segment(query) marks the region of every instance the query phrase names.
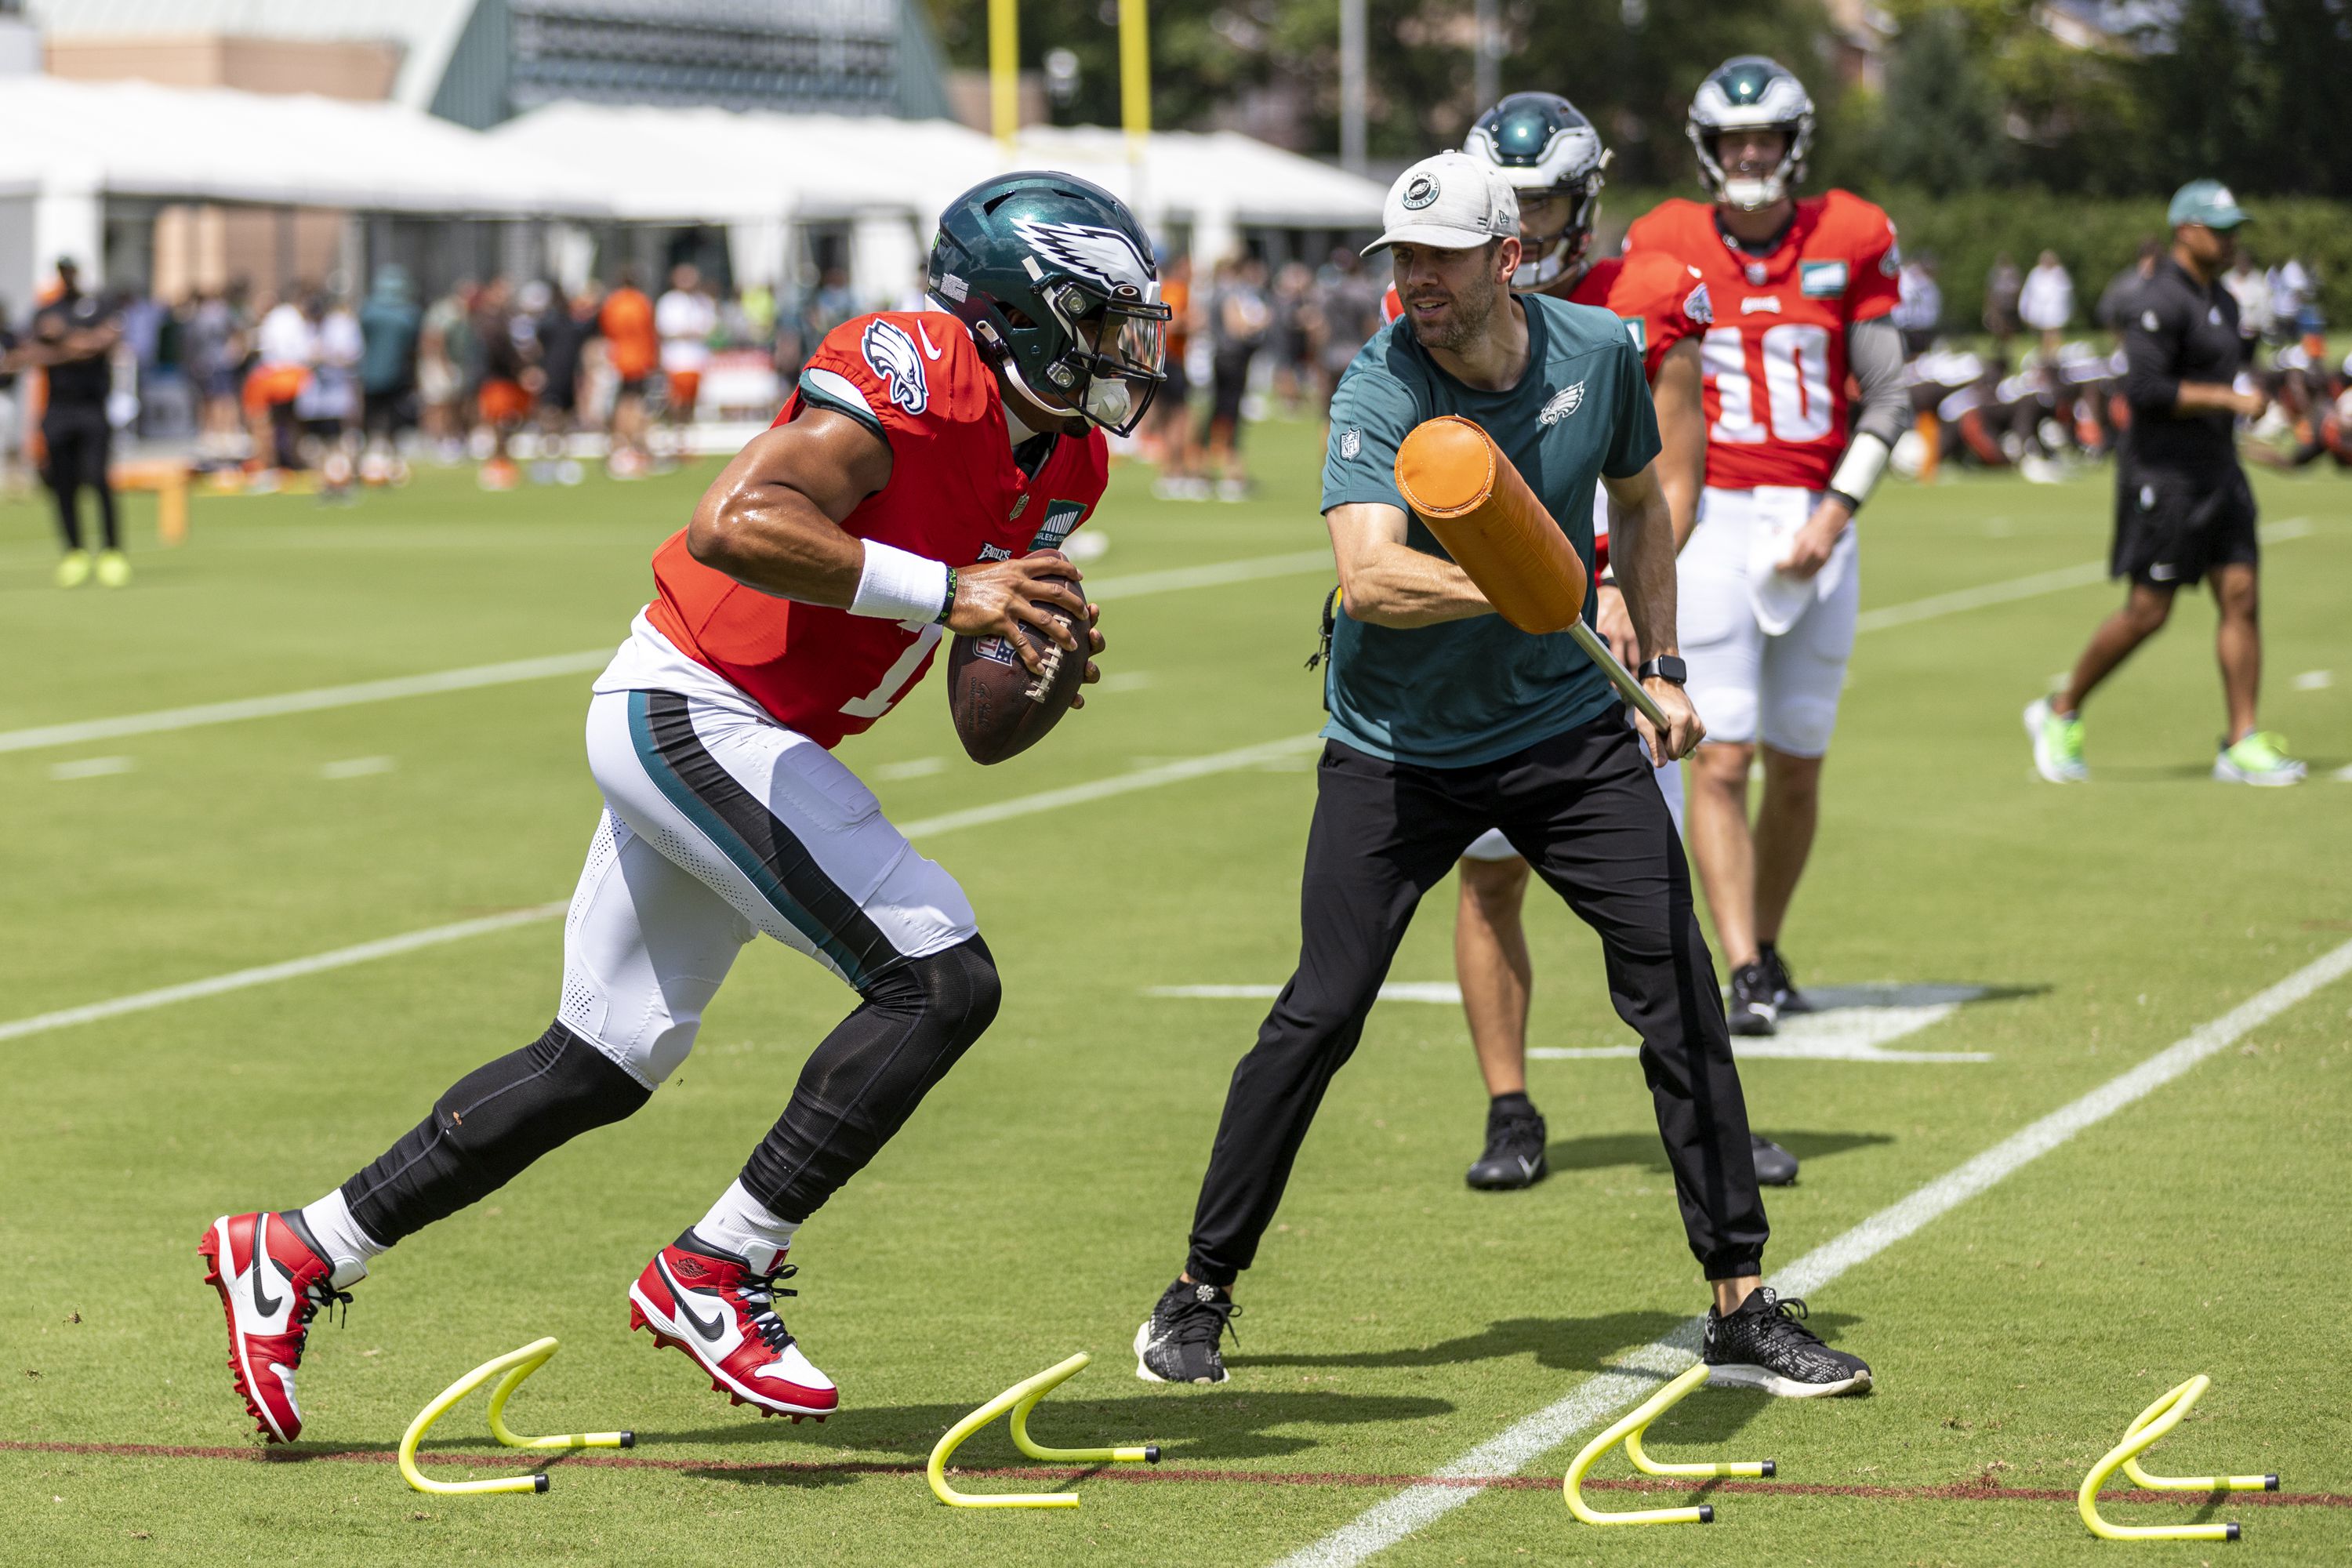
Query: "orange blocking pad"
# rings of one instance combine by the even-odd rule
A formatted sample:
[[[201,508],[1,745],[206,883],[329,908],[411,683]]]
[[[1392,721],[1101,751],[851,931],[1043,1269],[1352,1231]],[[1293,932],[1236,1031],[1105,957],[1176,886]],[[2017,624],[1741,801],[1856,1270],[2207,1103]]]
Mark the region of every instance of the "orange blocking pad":
[[[1504,619],[1522,631],[1539,634],[1561,631],[1580,618],[1587,589],[1585,568],[1560,528],[1493,439],[1474,420],[1446,415],[1418,425],[1400,446],[1394,469],[1399,490]]]
[[[186,542],[189,527],[190,471],[185,464],[163,459],[115,465],[110,475],[110,482],[117,491],[147,490],[158,495],[158,542],[166,546],[177,546]]]

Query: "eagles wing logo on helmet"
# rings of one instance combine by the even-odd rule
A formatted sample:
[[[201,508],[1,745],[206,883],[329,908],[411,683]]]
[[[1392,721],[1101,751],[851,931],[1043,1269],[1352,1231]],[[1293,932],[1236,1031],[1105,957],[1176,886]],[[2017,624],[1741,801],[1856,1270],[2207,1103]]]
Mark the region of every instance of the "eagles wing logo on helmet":
[[[904,329],[879,316],[867,326],[860,343],[864,356],[875,374],[887,382],[891,401],[910,415],[921,415],[928,406],[928,388],[920,355],[911,336]]]
[[[1045,263],[1098,283],[1108,294],[1122,285],[1148,293],[1153,270],[1127,235],[1110,228],[1064,222],[1050,222],[1024,218],[1013,222],[1014,234]]]

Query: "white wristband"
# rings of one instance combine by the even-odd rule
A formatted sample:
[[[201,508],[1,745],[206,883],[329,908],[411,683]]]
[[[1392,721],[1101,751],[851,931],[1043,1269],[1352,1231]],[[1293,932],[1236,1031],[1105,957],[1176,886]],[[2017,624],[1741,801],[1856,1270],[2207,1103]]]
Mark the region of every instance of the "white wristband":
[[[860,579],[849,610],[852,615],[898,621],[935,622],[943,614],[950,571],[945,563],[870,540],[866,542]]]
[[[1888,464],[1891,450],[1885,439],[1874,434],[1857,434],[1844,454],[1826,488],[1848,499],[1857,510],[1866,500]]]

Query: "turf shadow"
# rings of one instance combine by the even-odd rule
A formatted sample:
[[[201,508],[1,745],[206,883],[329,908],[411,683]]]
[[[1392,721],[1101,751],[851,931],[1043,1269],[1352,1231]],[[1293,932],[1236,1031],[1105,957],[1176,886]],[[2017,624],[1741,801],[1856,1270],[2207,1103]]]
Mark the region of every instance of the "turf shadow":
[[[1276,1429],[1374,1425],[1443,1417],[1454,1412],[1451,1401],[1427,1396],[1349,1394],[1335,1390],[1265,1390],[1228,1386],[1218,1389],[1186,1390],[1115,1399],[1047,1398],[1032,1416],[1034,1436],[1044,1444],[1067,1447],[1154,1442],[1172,1459],[1200,1460],[1265,1458],[1308,1452],[1321,1446],[1318,1437]],[[817,1436],[753,1423],[710,1429],[640,1434],[652,1454],[669,1444],[765,1445],[777,1460],[814,1461],[880,1456],[919,1463],[945,1431],[977,1405],[971,1404],[858,1407],[817,1429]],[[974,1436],[958,1458],[963,1465],[1024,1464],[997,1423]],[[711,1477],[756,1484],[805,1484],[812,1471],[712,1470]]]
[[[1429,1344],[1373,1351],[1286,1354],[1236,1353],[1227,1359],[1236,1373],[1279,1366],[1391,1368],[1444,1366],[1532,1354],[1538,1365],[1550,1370],[1585,1372],[1596,1370],[1615,1352],[1650,1342],[1681,1326],[1685,1318],[1663,1312],[1622,1312],[1585,1319],[1513,1319],[1492,1321],[1484,1331]]]
[[[1546,1158],[1553,1171],[1596,1170],[1632,1166],[1664,1175],[1671,1173],[1663,1148],[1655,1133],[1594,1134],[1558,1141],[1548,1145]],[[1789,1131],[1758,1129],[1803,1161],[1816,1160],[1859,1148],[1893,1142],[1892,1135],[1820,1131]]]

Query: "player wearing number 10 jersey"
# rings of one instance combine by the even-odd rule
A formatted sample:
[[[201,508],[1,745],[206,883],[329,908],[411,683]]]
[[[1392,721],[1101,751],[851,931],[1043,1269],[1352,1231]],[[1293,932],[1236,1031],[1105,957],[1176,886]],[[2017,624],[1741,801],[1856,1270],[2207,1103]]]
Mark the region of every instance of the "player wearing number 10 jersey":
[[[951,875],[916,852],[831,747],[881,718],[920,678],[944,632],[1003,637],[1035,668],[1025,624],[1082,658],[1103,645],[1058,545],[1097,504],[1107,473],[1104,432],[1139,425],[1161,378],[1166,320],[1149,239],[1118,200],[1066,174],[1014,173],[967,191],[941,216],[928,281],[936,310],[854,319],[825,339],[774,426],[740,452],[653,561],[658,594],[594,688],[587,725],[588,761],[605,802],[565,924],[563,979],[555,1019],[537,1043],[469,1073],[382,1157],[306,1208],[222,1217],[200,1244],[226,1312],[234,1380],[266,1438],[290,1442],[302,1426],[293,1384],[311,1319],[395,1242],[492,1192],[574,1135],[635,1112],[692,1048],[701,1016],[740,950],[762,932],[816,960],[857,992],[861,1004],[814,1048],[779,1121],[709,1211],[654,1256],[628,1291],[631,1322],[690,1356],[717,1391],[770,1415],[825,1416],[839,1399],[777,1315],[792,1239],[802,1223],[872,1158],[994,1017],[1000,982],[971,904]],[[1047,605],[1082,616],[1088,649]]]
[[[1741,56],[1711,73],[1694,98],[1686,128],[1714,201],[1669,201],[1632,226],[1629,248],[1663,251],[1699,270],[1712,297],[1714,319],[1702,339],[1707,468],[1695,530],[1679,561],[1679,636],[1693,700],[1708,731],[1694,763],[1689,814],[1690,842],[1733,977],[1730,1018],[1735,1034],[1772,1034],[1780,1014],[1804,1009],[1777,944],[1814,832],[1819,779],[1855,632],[1859,591],[1854,521],[1908,420],[1899,336],[1891,321],[1900,268],[1894,228],[1882,209],[1842,191],[1796,198],[1814,125],[1811,101],[1796,78],[1770,59]],[[1747,780],[1759,743],[1766,778],[1754,831],[1747,816]]]

